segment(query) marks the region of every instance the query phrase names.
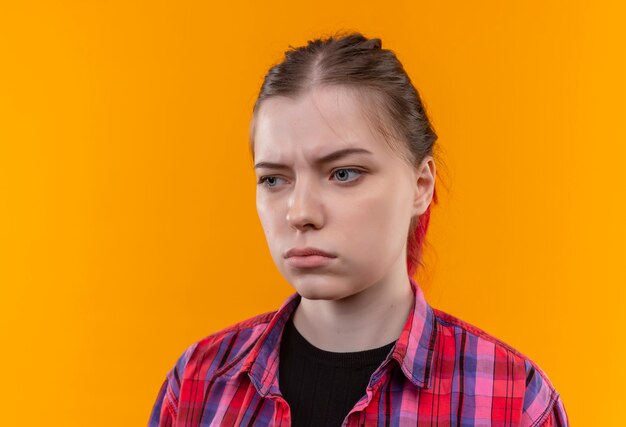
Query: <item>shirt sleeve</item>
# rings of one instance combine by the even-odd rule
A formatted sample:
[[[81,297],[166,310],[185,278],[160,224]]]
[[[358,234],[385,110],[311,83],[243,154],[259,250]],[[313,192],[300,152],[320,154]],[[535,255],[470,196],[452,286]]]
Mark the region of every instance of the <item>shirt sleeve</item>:
[[[174,421],[173,416],[167,408],[169,407],[170,403],[166,396],[166,392],[168,387],[168,380],[166,379],[163,383],[160,389],[157,397],[152,409],[148,425],[150,427],[159,427],[172,426]]]
[[[551,383],[546,374],[538,367],[527,359],[526,362],[526,387],[523,405],[522,426],[527,427],[568,427],[569,423],[567,415],[560,395]]]
[[[184,376],[185,369],[198,343],[195,343],[187,348],[167,374],[165,379],[160,388],[149,418],[148,427],[170,427],[176,422],[181,384],[181,380]]]
[[[559,395],[555,402],[549,415],[541,425],[541,427],[569,427],[569,422],[568,417],[563,404],[562,400]]]

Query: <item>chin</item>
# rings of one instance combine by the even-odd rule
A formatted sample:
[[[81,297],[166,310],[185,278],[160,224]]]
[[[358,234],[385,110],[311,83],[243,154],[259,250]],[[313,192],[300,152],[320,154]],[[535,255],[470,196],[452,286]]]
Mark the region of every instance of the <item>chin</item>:
[[[304,298],[314,300],[336,300],[344,298],[356,293],[356,290],[350,289],[345,282],[336,278],[320,275],[305,275],[294,278],[290,282],[297,292]]]

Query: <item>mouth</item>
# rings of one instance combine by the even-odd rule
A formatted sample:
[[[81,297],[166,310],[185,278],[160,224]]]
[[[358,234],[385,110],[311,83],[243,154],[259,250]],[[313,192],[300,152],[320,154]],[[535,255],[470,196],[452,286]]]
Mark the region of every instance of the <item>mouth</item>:
[[[297,268],[315,268],[325,266],[331,263],[335,258],[325,256],[317,255],[310,255],[306,256],[292,256],[287,258],[286,261],[290,266]]]
[[[284,257],[289,265],[296,268],[315,268],[324,266],[329,264],[337,257],[335,254],[329,253],[318,248],[308,247],[303,248],[291,248],[285,253]]]
[[[335,259],[336,255],[322,250],[318,248],[312,247],[299,247],[297,248],[292,248],[285,252],[284,257],[288,258],[296,256],[296,257],[311,256],[321,256]]]

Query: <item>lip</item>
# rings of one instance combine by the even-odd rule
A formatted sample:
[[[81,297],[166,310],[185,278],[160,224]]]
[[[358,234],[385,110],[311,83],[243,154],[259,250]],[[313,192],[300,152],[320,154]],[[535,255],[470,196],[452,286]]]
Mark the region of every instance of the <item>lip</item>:
[[[336,255],[329,253],[318,248],[312,247],[301,247],[299,248],[292,248],[285,252],[284,256],[285,258],[296,257],[319,256],[330,258],[335,258]]]
[[[331,262],[337,256],[317,248],[309,247],[305,247],[303,248],[292,248],[285,253],[286,262],[293,267],[298,268],[313,268],[325,266]]]
[[[324,256],[316,255],[310,255],[306,256],[292,256],[286,259],[286,262],[291,266],[297,268],[315,268],[324,266],[332,262],[334,258]]]

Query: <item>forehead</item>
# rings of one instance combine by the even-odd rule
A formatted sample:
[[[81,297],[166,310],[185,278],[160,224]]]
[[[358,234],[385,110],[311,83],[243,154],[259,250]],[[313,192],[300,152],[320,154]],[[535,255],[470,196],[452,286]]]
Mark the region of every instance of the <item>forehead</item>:
[[[298,154],[313,158],[341,148],[352,147],[364,148],[376,154],[390,155],[389,147],[367,119],[361,104],[363,98],[359,97],[355,89],[335,86],[317,87],[294,98],[276,96],[263,101],[257,113],[255,124],[254,144],[255,158],[276,161]]]

